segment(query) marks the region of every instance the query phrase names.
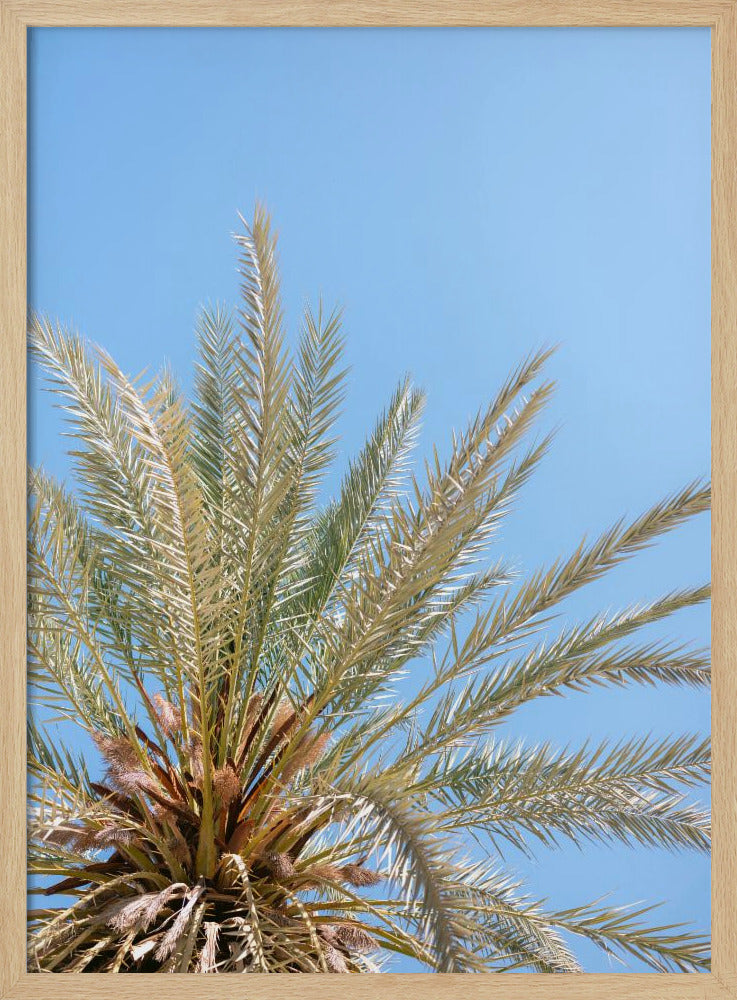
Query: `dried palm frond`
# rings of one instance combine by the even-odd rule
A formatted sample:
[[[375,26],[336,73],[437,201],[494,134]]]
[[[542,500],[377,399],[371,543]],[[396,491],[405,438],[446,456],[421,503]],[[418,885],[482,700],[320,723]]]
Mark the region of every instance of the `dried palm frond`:
[[[220,925],[214,921],[207,921],[203,923],[204,941],[200,954],[196,971],[199,973],[208,973],[217,972],[217,963],[218,941],[220,930]]]

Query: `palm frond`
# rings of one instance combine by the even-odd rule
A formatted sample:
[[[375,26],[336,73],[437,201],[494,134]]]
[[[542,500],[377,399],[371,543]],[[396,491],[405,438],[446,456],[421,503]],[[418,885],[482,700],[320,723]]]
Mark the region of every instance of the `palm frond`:
[[[423,816],[406,801],[399,788],[380,775],[371,775],[351,784],[345,777],[337,787],[339,794],[348,794],[354,799],[357,811],[355,826],[367,821],[372,825],[371,838],[382,847],[382,852],[388,863],[386,878],[399,888],[409,903],[419,903],[419,937],[432,939],[432,952],[436,957],[437,971],[448,972],[466,971],[467,957],[463,941],[466,931],[444,888],[452,868],[452,856],[447,845],[439,839],[430,816]]]
[[[459,758],[440,758],[420,785],[445,807],[441,827],[469,826],[498,845],[497,839],[507,840],[517,848],[528,851],[530,834],[547,846],[554,846],[561,836],[579,843],[583,840],[616,840],[653,846],[709,850],[710,825],[707,811],[684,804],[683,788],[695,786],[708,779],[711,759],[709,741],[691,735],[655,741],[639,738],[612,744],[608,740],[594,747],[585,746],[576,751],[555,752],[548,744],[536,747],[505,743],[493,744],[482,753],[476,747]]]
[[[630,907],[611,908],[581,907],[552,914],[549,918],[555,925],[573,934],[587,938],[614,957],[631,955],[660,972],[683,972],[710,971],[709,938],[682,930],[683,924],[667,924],[661,925],[643,924],[641,918],[652,913],[656,907],[649,906],[637,909]]]

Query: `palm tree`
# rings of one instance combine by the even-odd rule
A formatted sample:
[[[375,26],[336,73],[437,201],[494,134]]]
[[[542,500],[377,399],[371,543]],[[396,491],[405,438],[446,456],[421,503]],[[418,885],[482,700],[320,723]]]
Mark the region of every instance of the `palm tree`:
[[[498,728],[515,709],[533,699],[599,685],[709,683],[706,653],[639,637],[643,627],[708,599],[708,586],[672,591],[658,600],[550,632],[559,603],[709,505],[709,488],[695,483],[525,579],[512,579],[503,563],[483,562],[488,543],[550,444],[530,437],[552,389],[541,377],[549,351],[526,358],[453,444],[447,462],[434,453],[419,481],[408,466],[424,398],[407,380],[399,385],[331,503],[319,505],[320,481],[334,455],[333,427],[345,391],[339,315],[307,310],[294,360],[285,348],[274,235],[262,209],[237,237],[242,302],[234,317],[219,308],[202,314],[192,403],[168,373],[131,381],[105,352],[39,316],[30,321],[31,347],[72,424],[76,494],[38,468],[29,474],[29,685],[36,708],[28,727],[30,874],[43,884],[51,906],[29,910],[29,969],[58,972],[355,972],[380,970],[391,953],[412,957],[435,971],[576,970],[570,942],[581,935],[615,956],[633,956],[660,971],[708,968],[708,941],[677,926],[651,926],[646,910],[589,904],[563,911],[528,896],[509,869],[508,850],[567,839],[709,850],[709,815],[685,800],[686,790],[708,778],[709,742],[689,734],[657,741],[640,738],[563,750],[508,741]],[[60,745],[49,726],[61,718],[80,726],[103,761]],[[418,679],[403,701],[394,686],[411,668]]]

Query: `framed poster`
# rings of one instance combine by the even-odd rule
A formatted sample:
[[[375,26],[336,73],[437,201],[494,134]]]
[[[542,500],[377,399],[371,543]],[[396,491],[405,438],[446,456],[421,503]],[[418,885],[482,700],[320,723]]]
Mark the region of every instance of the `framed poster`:
[[[4,723],[7,995],[99,995],[110,972],[132,997],[161,971],[181,974],[153,988],[214,995],[223,973],[236,993],[382,990],[381,980],[263,980],[263,973],[380,974],[413,993],[559,990],[553,972],[582,996],[722,995],[731,992],[733,682],[729,672],[732,328],[735,296],[729,285],[734,170],[733,5],[504,11],[494,6],[337,14],[311,5],[127,10],[2,6],[7,129],[4,328],[7,577]]]

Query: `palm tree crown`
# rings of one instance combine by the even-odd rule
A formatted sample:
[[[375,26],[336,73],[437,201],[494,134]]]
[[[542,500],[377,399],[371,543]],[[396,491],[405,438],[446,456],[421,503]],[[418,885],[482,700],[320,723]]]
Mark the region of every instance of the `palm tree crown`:
[[[709,666],[705,652],[640,638],[641,628],[709,598],[708,586],[670,592],[658,600],[550,632],[559,603],[709,505],[709,487],[693,484],[525,579],[514,579],[503,564],[483,562],[489,542],[550,444],[530,437],[552,390],[542,375],[549,351],[529,356],[453,442],[446,462],[435,452],[418,479],[408,466],[424,398],[407,380],[399,385],[329,504],[320,504],[321,479],[334,455],[333,427],[345,391],[339,316],[307,309],[294,358],[286,349],[272,229],[262,209],[237,237],[242,300],[234,315],[218,309],[202,313],[193,399],[188,401],[169,372],[131,380],[106,353],[38,316],[31,319],[31,349],[61,401],[74,434],[75,493],[36,468],[29,477],[29,669],[34,711],[28,730],[30,874],[45,877],[50,906],[29,910],[29,969],[38,971],[375,972],[393,952],[412,957],[431,970],[458,972],[507,970],[566,971],[578,968],[569,940],[582,935],[613,954],[637,957],[657,969],[690,971],[708,967],[708,941],[679,927],[651,925],[645,911],[588,904],[563,912],[527,896],[505,865],[506,849],[586,839],[709,850],[709,816],[684,795],[709,775],[709,744],[696,736],[633,739],[572,750],[512,743],[500,735],[500,723],[530,699],[603,684],[708,684]],[[102,769],[56,743],[48,725],[60,717],[78,724],[100,753]],[[411,666],[418,680],[403,699],[395,685]]]

